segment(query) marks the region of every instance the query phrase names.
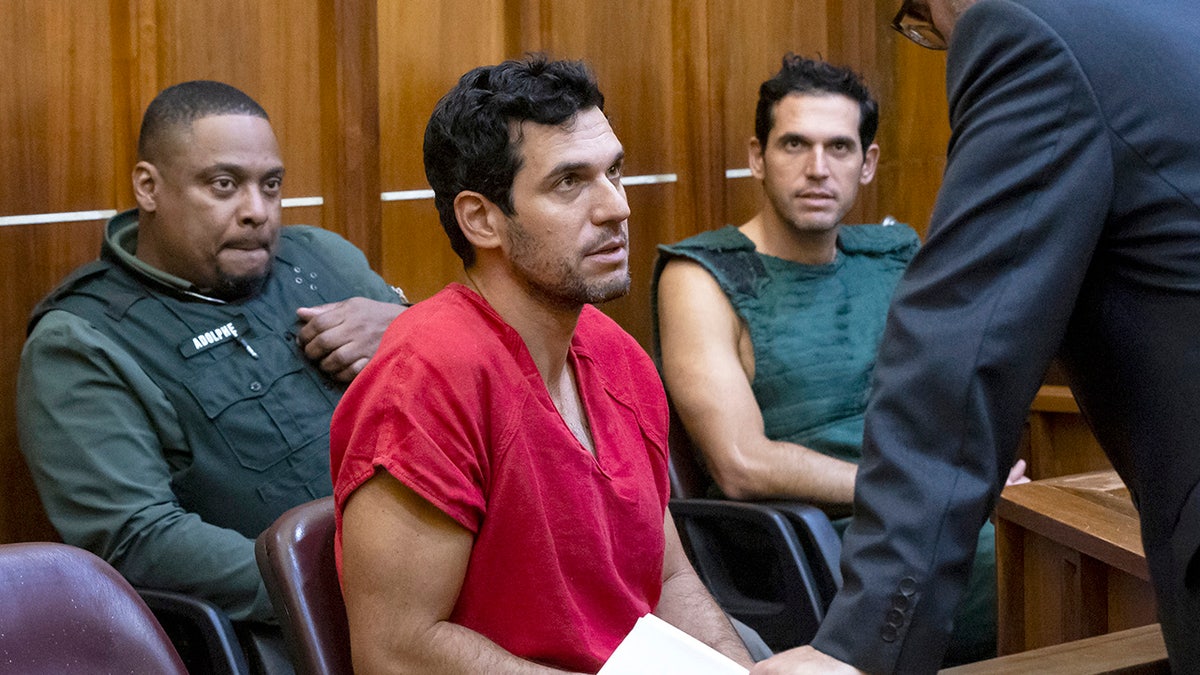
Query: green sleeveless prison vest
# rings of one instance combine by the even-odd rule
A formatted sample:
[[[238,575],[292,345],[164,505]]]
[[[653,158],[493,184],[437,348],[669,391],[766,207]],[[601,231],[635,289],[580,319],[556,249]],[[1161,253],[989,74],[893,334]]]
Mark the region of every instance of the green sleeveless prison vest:
[[[754,353],[755,375],[751,387],[762,412],[767,438],[800,444],[822,453],[857,463],[861,455],[864,415],[876,353],[895,286],[919,244],[915,231],[904,225],[858,225],[840,227],[836,261],[826,265],[805,265],[758,253],[752,241],[732,226],[701,234],[672,245],[663,245],[654,276],[655,282],[668,259],[681,256],[701,264],[714,276],[738,315],[747,325]]]

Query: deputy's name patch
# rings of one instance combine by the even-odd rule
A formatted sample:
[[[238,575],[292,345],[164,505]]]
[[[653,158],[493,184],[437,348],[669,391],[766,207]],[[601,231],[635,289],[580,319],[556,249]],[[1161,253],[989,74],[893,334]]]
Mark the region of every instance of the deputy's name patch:
[[[242,341],[239,339],[248,332],[249,327],[244,318],[238,318],[197,334],[183,341],[179,346],[181,352],[186,359],[221,344],[232,341]]]

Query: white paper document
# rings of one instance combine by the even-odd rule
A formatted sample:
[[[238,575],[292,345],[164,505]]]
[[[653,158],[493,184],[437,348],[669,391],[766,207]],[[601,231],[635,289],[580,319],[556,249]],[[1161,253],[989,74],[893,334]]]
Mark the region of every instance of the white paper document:
[[[630,633],[626,636],[597,675],[747,675],[747,669],[681,630],[651,614],[647,614],[639,619]]]

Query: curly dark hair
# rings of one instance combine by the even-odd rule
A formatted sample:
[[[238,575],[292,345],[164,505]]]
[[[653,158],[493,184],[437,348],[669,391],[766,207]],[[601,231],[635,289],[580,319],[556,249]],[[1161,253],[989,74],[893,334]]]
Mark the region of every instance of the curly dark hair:
[[[774,110],[780,100],[791,93],[810,94],[835,94],[845,96],[857,102],[860,109],[859,133],[861,146],[864,153],[874,140],[878,125],[879,106],[857,73],[847,68],[836,66],[822,60],[813,60],[789,53],[783,57],[781,70],[760,85],[755,124],[755,133],[761,147],[765,148],[774,122]]]
[[[544,125],[558,125],[570,122],[581,111],[593,108],[603,109],[604,99],[589,68],[581,61],[550,60],[543,54],[531,54],[520,60],[509,60],[497,65],[476,68],[463,75],[455,86],[438,102],[427,125],[424,138],[424,162],[427,179],[433,189],[441,223],[464,266],[469,268],[475,263],[475,252],[458,225],[454,209],[454,199],[462,191],[478,192],[496,205],[507,215],[513,215],[511,190],[514,178],[522,164],[520,123],[526,121]]]

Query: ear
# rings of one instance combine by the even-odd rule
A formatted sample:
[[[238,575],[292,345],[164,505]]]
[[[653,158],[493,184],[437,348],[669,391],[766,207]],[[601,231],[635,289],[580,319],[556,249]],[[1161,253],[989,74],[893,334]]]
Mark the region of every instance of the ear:
[[[161,177],[157,167],[146,161],[139,161],[135,166],[132,172],[132,184],[134,196],[138,204],[139,211],[150,214],[156,210],[157,192],[161,185]]]
[[[748,162],[751,174],[756,179],[761,181],[765,177],[764,164],[763,149],[757,137],[751,137],[748,144]]]
[[[502,233],[506,219],[501,209],[489,199],[478,192],[470,191],[462,191],[455,197],[454,206],[457,221],[465,237],[476,249],[483,250],[500,248],[503,241]]]
[[[866,151],[859,181],[861,185],[868,185],[873,179],[877,168],[880,152],[880,147],[876,144],[872,144]]]

